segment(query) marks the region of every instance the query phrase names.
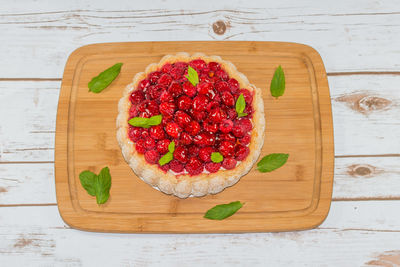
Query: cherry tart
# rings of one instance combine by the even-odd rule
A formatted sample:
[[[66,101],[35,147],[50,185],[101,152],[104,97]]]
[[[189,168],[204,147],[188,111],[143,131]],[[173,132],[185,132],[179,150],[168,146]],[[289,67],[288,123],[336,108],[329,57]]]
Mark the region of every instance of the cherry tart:
[[[198,197],[221,192],[225,188],[233,185],[244,175],[248,173],[259,156],[263,144],[265,127],[264,106],[260,89],[249,83],[245,75],[239,72],[231,62],[223,60],[218,56],[208,56],[199,53],[191,55],[184,53],[164,56],[158,64],[151,64],[142,72],[135,75],[132,83],[127,86],[119,102],[117,122],[117,138],[126,162],[143,181],[167,194],[172,194],[181,198],[192,196]]]

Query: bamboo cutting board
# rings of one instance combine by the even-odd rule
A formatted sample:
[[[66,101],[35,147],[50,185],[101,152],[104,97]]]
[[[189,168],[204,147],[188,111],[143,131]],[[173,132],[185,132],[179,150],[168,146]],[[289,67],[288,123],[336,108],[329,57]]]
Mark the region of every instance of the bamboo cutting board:
[[[334,157],[331,107],[326,73],[320,55],[311,47],[293,43],[265,42],[139,42],[135,43],[112,43],[88,45],[75,50],[69,57],[64,71],[58,108],[56,131],[55,171],[57,200],[60,213],[65,222],[74,228],[91,231],[112,232],[185,233],[288,231],[314,228],[327,217],[331,201]],[[234,64],[253,84],[262,89],[266,119],[266,135],[260,158],[270,153],[290,153],[289,160],[282,168],[269,173],[260,173],[254,168],[235,185],[218,194],[199,198],[182,199],[164,194],[147,185],[134,174],[123,158],[116,139],[116,128],[117,104],[126,85],[130,83],[136,73],[142,71],[151,63],[157,63],[165,54],[174,54],[182,51],[191,53],[202,52],[208,55],[218,55]],[[105,205],[98,206],[94,197],[87,194],[80,184],[79,173],[88,169],[97,173],[105,166],[109,166],[112,177],[111,196]],[[124,63],[120,74],[114,82],[100,94],[89,93],[87,85],[91,78],[117,62]],[[246,203],[236,214],[222,221],[211,221],[203,218],[204,213],[213,206],[238,200]],[[286,90],[284,95],[277,100],[270,96],[269,87],[275,68],[282,64],[286,78]]]

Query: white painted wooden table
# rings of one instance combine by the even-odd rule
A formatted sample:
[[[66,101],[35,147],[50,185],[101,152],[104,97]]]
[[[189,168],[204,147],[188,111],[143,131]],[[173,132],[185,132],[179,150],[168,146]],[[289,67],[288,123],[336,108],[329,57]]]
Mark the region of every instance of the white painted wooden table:
[[[387,1],[371,0],[361,1],[264,1],[238,1],[180,1],[176,3],[163,1],[51,1],[3,1],[0,8],[0,266],[206,266],[212,264],[238,266],[400,266],[400,6],[397,0]],[[328,74],[331,93],[335,135],[335,170],[333,200],[329,216],[323,224],[314,230],[282,233],[183,235],[121,234],[107,234],[83,232],[69,228],[61,219],[57,209],[54,184],[54,142],[56,111],[63,68],[69,53],[82,45],[99,42],[130,41],[153,41],[158,40],[236,40],[289,41],[307,44],[317,49],[323,58]]]

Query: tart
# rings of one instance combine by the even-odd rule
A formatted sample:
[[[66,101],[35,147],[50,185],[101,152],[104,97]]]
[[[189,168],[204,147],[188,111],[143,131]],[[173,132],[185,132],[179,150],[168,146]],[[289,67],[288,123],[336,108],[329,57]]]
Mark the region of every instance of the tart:
[[[234,185],[244,175],[248,173],[259,156],[263,144],[265,127],[264,106],[260,89],[249,83],[245,75],[239,72],[231,62],[223,60],[218,56],[208,56],[198,53],[191,55],[184,53],[164,56],[158,64],[152,63],[142,72],[135,75],[132,83],[127,86],[118,105],[119,113],[117,119],[117,139],[125,159],[131,168],[143,181],[167,194],[172,194],[180,198],[192,196],[197,197],[221,192],[224,188]],[[131,118],[151,118],[155,116],[162,118],[159,124],[145,127],[131,126]],[[244,98],[245,106],[243,113],[237,111],[236,104],[239,98]],[[198,79],[197,83],[192,81],[187,74],[195,69]],[[169,161],[160,163],[162,157],[173,152]],[[170,152],[172,141],[176,147]],[[213,159],[214,154],[219,156],[218,160]]]

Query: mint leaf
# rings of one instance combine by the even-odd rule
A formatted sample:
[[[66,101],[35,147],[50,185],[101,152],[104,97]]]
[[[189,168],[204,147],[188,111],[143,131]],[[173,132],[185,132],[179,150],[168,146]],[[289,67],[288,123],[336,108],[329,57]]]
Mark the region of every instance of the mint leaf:
[[[79,177],[82,185],[89,195],[96,196],[96,200],[98,204],[104,204],[108,200],[109,196],[109,191],[111,187],[111,177],[108,166],[100,171],[99,175],[89,171],[84,171],[80,173]]]
[[[94,184],[95,190],[96,188],[96,198],[97,204],[103,204],[108,200],[109,196],[109,191],[111,187],[111,177],[108,166],[106,167],[101,170],[99,174],[96,178]]]
[[[275,97],[278,97],[283,95],[285,90],[285,77],[284,72],[281,66],[279,66],[275,71],[274,75],[271,81],[270,88],[271,95]]]
[[[95,189],[93,186],[95,177],[97,175],[90,171],[82,171],[79,175],[80,181],[83,188],[87,191],[89,195],[94,196],[96,195]]]
[[[242,95],[241,93],[236,102],[235,108],[239,118],[242,117],[246,116],[249,114],[243,112],[246,106],[246,103],[243,94]]]
[[[155,126],[161,124],[162,119],[162,115],[158,115],[148,118],[137,117],[131,118],[128,122],[129,124],[136,127],[149,128],[152,126]]]
[[[199,79],[198,74],[195,69],[190,66],[188,68],[188,74],[185,76],[193,86],[195,86],[199,83]]]
[[[160,158],[159,163],[160,166],[162,166],[170,162],[171,160],[172,162],[173,157],[173,153],[171,152],[167,152],[164,156]]]
[[[211,159],[214,163],[218,163],[223,161],[223,157],[221,153],[217,152],[213,152],[211,155]]]
[[[287,162],[289,155],[290,154],[274,153],[266,156],[261,159],[257,164],[257,169],[261,172],[270,172],[281,167],[282,166]]]
[[[240,201],[236,201],[228,204],[224,204],[218,205],[208,210],[204,216],[204,218],[210,219],[213,220],[222,220],[235,214],[243,205]]]
[[[89,91],[90,91],[94,93],[99,93],[111,84],[111,83],[119,74],[123,63],[118,63],[102,72],[97,76],[93,78],[92,79],[88,84]]]
[[[168,145],[168,149],[170,153],[173,153],[175,149],[175,142],[174,141],[170,142],[170,144]]]
[[[157,115],[153,116],[149,118],[148,119],[148,124],[151,126],[155,126],[160,124],[162,120],[162,115]]]

